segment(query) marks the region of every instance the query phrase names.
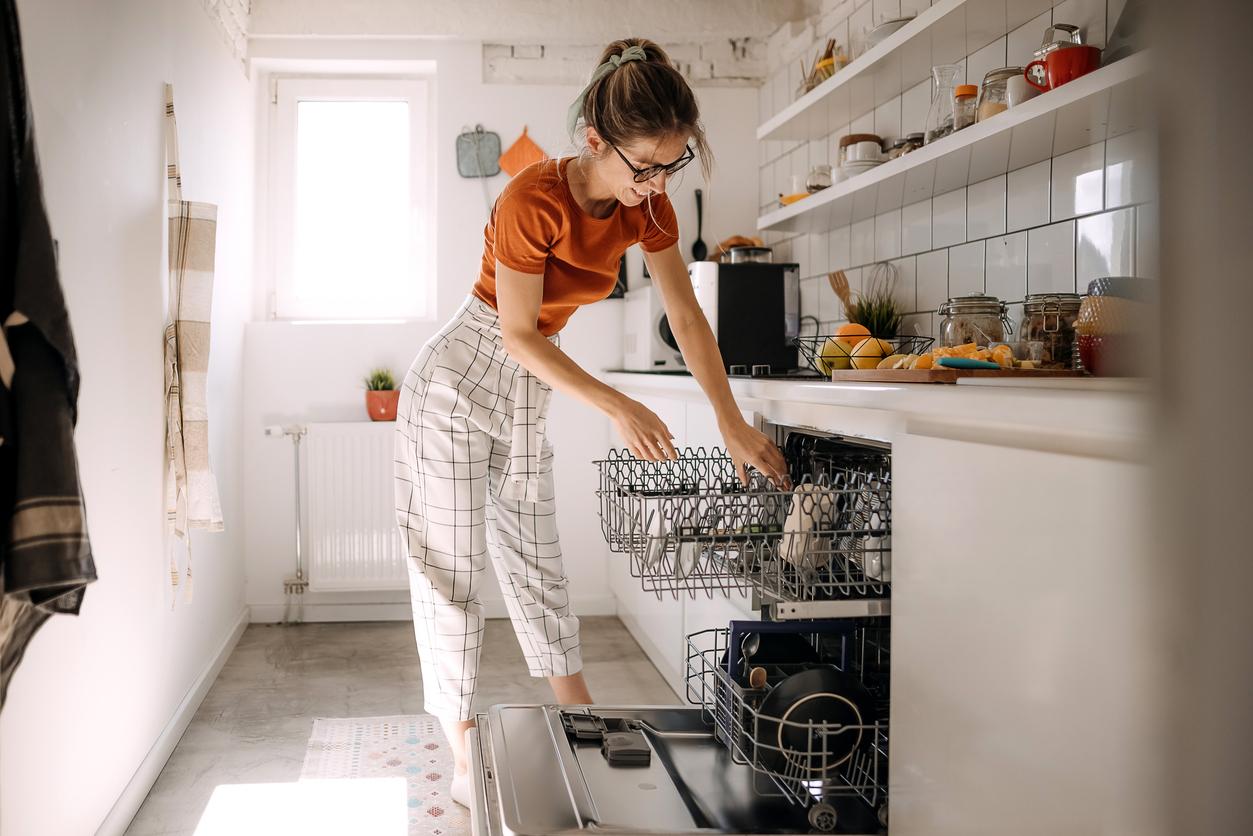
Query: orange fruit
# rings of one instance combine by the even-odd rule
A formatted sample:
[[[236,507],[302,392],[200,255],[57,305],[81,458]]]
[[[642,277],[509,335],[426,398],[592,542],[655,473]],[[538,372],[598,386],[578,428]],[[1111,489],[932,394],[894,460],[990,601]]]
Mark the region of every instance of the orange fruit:
[[[842,344],[851,351],[862,340],[871,336],[870,332],[865,326],[854,323],[846,323],[837,329],[835,337],[835,341]]]

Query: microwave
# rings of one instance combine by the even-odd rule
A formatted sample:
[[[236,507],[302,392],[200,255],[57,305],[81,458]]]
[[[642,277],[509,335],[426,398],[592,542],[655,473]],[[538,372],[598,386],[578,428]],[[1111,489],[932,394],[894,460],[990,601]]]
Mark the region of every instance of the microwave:
[[[800,310],[799,265],[794,263],[774,263],[752,262],[730,264],[702,261],[691,263],[688,268],[697,300],[718,342],[724,367],[743,365],[750,369],[755,365],[768,365],[773,373],[798,369],[798,349],[795,341],[799,334]]]

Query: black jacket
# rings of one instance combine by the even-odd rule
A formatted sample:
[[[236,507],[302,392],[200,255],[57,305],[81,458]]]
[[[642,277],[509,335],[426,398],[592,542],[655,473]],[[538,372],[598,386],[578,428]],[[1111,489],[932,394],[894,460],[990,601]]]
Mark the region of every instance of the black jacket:
[[[35,631],[54,613],[79,614],[86,585],[97,578],[88,536],[73,438],[79,382],[76,352],[57,269],[56,248],[47,219],[21,52],[20,35],[15,0],[0,0],[0,303],[0,438],[0,707],[10,679]]]

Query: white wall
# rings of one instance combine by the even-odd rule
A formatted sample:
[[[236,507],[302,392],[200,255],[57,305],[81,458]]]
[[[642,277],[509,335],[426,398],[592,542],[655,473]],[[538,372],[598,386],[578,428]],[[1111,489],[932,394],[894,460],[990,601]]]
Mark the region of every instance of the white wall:
[[[482,52],[477,42],[307,41],[264,37],[253,42],[254,68],[286,71],[312,59],[321,73],[403,67],[403,62],[434,61],[437,165],[437,322],[398,325],[313,325],[264,320],[269,277],[264,250],[260,247],[254,313],[260,320],[248,324],[246,341],[244,433],[248,571],[247,598],[255,622],[281,619],[284,599],[281,580],[294,571],[292,443],[263,437],[264,425],[300,421],[360,420],[365,418],[359,380],[370,367],[384,363],[402,375],[426,339],[457,309],[477,277],[488,210],[480,181],[463,179],[455,172],[454,137],[477,122],[498,133],[506,149],[526,125],[531,136],[552,156],[572,150],[565,132],[566,109],[579,89],[572,86],[482,83]],[[605,417],[558,393],[551,407],[550,434],[554,447],[560,528],[575,612],[582,614],[614,612],[606,571],[607,552],[596,515],[594,460],[613,442]],[[751,231],[755,220],[755,90],[742,88],[701,88],[697,90],[720,166],[706,205],[704,240]],[[562,348],[590,371],[621,365],[621,302],[606,300],[578,311],[562,333]],[[409,619],[408,591],[305,595],[305,619]],[[694,165],[672,196],[678,210],[685,252],[694,238],[695,208],[692,193],[700,181]],[[486,581],[481,595],[490,616],[504,616],[501,594],[493,581]],[[640,282],[640,256],[634,252],[629,260],[633,284]],[[507,181],[503,174],[488,181],[492,201]],[[262,93],[257,116],[263,131],[270,105]]]
[[[242,331],[250,298],[253,196],[251,86],[198,0],[19,0],[26,64],[52,230],[60,242],[61,275],[84,377],[76,439],[92,545],[100,580],[89,587],[80,617],[55,616],[38,632],[14,678],[0,725],[0,830],[6,834],[84,834],[96,832],[185,697],[236,633],[243,611],[243,537],[239,431]],[[226,531],[215,534],[195,533],[195,601],[172,600],[163,541],[163,445],[162,338],[166,284],[162,84],[175,83],[181,131],[184,181],[187,197],[220,204],[211,361],[208,385],[211,456],[220,484]]]
[[[1034,293],[1085,293],[1090,280],[1101,276],[1132,275],[1158,279],[1157,246],[1160,233],[1155,135],[1143,128],[1067,152],[961,188],[943,191],[937,182],[934,196],[818,233],[766,232],[778,260],[793,260],[801,266],[801,313],[819,319],[819,333],[831,333],[844,319],[844,309],[825,279],[828,272],[843,269],[854,292],[868,287],[876,264],[887,261],[898,270],[895,294],[905,316],[901,333],[939,337],[939,306],[951,296],[984,292],[1007,302],[1015,329],[1022,318],[1022,299]],[[777,207],[777,195],[789,192],[793,175],[804,177],[813,165],[836,163],[839,137],[849,133],[875,133],[889,140],[924,129],[933,83],[927,78],[845,125],[832,125],[829,135],[809,141],[766,140],[760,147],[758,198],[761,215]],[[1103,47],[1124,6],[1123,0],[1033,0],[1007,4],[1009,32],[988,43],[971,39],[957,81],[978,84],[986,71],[1008,65],[1025,66],[1049,24],[1066,22],[1080,26],[1086,43]],[[927,0],[849,0],[816,20],[785,48],[793,49],[809,36],[808,55],[830,36],[845,45],[851,32],[900,13],[915,14],[932,4]],[[770,79],[759,89],[758,118],[764,122],[791,104],[800,79],[799,62],[782,47],[770,56]],[[792,29],[786,26],[770,40],[777,46]]]

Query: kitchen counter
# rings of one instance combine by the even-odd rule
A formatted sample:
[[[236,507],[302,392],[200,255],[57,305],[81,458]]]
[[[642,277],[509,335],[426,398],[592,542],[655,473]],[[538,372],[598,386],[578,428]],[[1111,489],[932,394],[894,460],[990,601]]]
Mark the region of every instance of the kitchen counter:
[[[1152,390],[1148,381],[1095,378],[1024,380],[967,379],[955,385],[839,382],[735,377],[728,381],[742,409],[753,409],[769,421],[888,440],[899,433],[905,432],[1127,461],[1144,461],[1149,434],[1147,406]],[[688,374],[610,371],[602,373],[607,384],[624,390],[686,400],[705,399],[695,379]]]

